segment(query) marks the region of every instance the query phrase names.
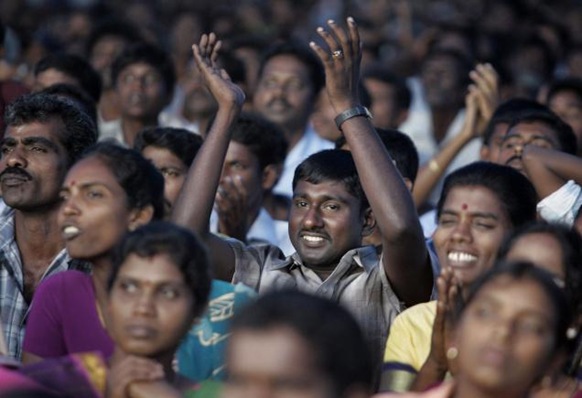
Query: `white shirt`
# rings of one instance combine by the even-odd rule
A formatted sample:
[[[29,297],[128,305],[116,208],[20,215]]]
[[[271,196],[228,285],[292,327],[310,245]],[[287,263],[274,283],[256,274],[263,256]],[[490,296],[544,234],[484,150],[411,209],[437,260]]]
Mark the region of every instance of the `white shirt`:
[[[334,149],[334,144],[333,143],[320,137],[315,131],[311,125],[309,125],[301,138],[291,150],[286,157],[282,174],[273,191],[278,194],[282,194],[292,198],[293,192],[292,187],[292,183],[295,171],[298,165],[309,156],[317,152],[328,149]]]
[[[555,191],[537,204],[537,211],[542,218],[548,222],[564,224],[569,227],[573,226],[577,212],[582,204],[582,187],[571,180]]]

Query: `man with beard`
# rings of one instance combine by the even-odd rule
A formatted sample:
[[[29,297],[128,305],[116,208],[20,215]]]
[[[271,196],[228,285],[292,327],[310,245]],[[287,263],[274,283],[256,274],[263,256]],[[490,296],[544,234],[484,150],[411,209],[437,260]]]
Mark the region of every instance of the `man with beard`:
[[[114,123],[109,123],[100,129],[100,140],[114,140],[122,145],[131,147],[138,133],[146,127],[157,126],[159,114],[172,98],[176,78],[173,64],[171,58],[161,49],[153,45],[144,43],[138,43],[126,49],[114,62],[112,66],[112,78],[120,103],[121,118]]]
[[[97,131],[90,117],[70,102],[50,95],[40,93],[22,97],[8,107],[5,120],[7,126],[2,143],[2,157],[0,161],[0,185],[4,201],[0,206],[0,313],[10,356],[20,360],[22,339],[24,335],[26,315],[36,288],[42,280],[58,272],[73,268],[83,268],[82,264],[71,262],[64,248],[64,244],[57,226],[57,215],[60,205],[59,192],[66,172],[84,150],[96,142]]]

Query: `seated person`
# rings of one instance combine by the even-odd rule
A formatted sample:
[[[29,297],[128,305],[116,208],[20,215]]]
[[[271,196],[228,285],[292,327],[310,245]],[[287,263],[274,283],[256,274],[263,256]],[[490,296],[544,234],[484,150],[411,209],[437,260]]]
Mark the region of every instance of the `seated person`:
[[[369,348],[357,323],[349,313],[340,306],[328,300],[296,291],[267,293],[239,313],[233,321],[231,338],[228,344],[226,362],[228,374],[223,393],[223,398],[256,398],[260,392],[270,391],[273,396],[365,398],[371,392],[373,371]]]

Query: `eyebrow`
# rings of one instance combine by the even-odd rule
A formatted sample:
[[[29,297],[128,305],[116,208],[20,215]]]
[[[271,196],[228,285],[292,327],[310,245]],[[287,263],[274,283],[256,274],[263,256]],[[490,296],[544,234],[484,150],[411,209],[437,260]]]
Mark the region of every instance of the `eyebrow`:
[[[34,137],[27,137],[22,139],[22,143],[26,146],[30,146],[36,144],[40,144],[49,148],[54,151],[58,151],[58,147],[55,143],[48,139],[44,137],[32,136]],[[1,145],[14,146],[17,144],[17,140],[11,137],[7,137],[1,141]]]
[[[498,220],[499,218],[498,216],[493,213],[487,212],[469,212],[470,215],[475,218],[485,218],[494,220]],[[444,215],[451,215],[458,216],[458,212],[449,209],[445,209],[441,212],[441,216]]]
[[[552,144],[554,143],[553,140],[548,137],[544,135],[533,135],[531,140],[529,141],[538,140],[542,140]],[[517,133],[518,134],[506,134],[503,138],[503,142],[505,142],[511,139],[519,138],[523,139],[523,137],[521,134]]]
[[[345,197],[337,196],[323,195],[319,197],[313,198],[303,193],[296,193],[298,194],[294,194],[292,198],[293,200],[302,198],[311,200],[318,199],[322,199],[323,202],[332,201],[337,201],[343,203],[349,203],[348,199],[344,198]]]

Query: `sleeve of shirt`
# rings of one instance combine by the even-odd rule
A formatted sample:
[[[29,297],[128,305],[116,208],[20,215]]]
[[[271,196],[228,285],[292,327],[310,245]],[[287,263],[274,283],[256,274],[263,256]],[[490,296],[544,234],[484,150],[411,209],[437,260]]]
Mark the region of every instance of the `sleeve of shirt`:
[[[432,331],[430,320],[434,318],[431,304],[425,303],[411,308],[396,317],[391,326],[386,345],[382,370],[382,390],[401,392],[408,391],[427,357],[430,350],[430,338]]]
[[[582,187],[571,180],[538,203],[537,210],[540,216],[547,222],[560,223],[564,224],[570,227],[574,224],[576,214],[582,203]]]
[[[28,317],[23,346],[24,351],[43,358],[52,357],[56,357],[66,355],[66,350],[62,330],[62,313],[59,304],[59,292],[65,288],[59,275],[55,275],[39,285],[35,293]]]
[[[241,242],[235,239],[227,239],[227,243],[231,246],[235,256],[235,270],[232,281],[233,284],[241,283],[257,291],[259,290],[260,286],[262,272],[272,261],[283,260],[285,256],[278,247],[270,245],[256,245],[248,246]]]

